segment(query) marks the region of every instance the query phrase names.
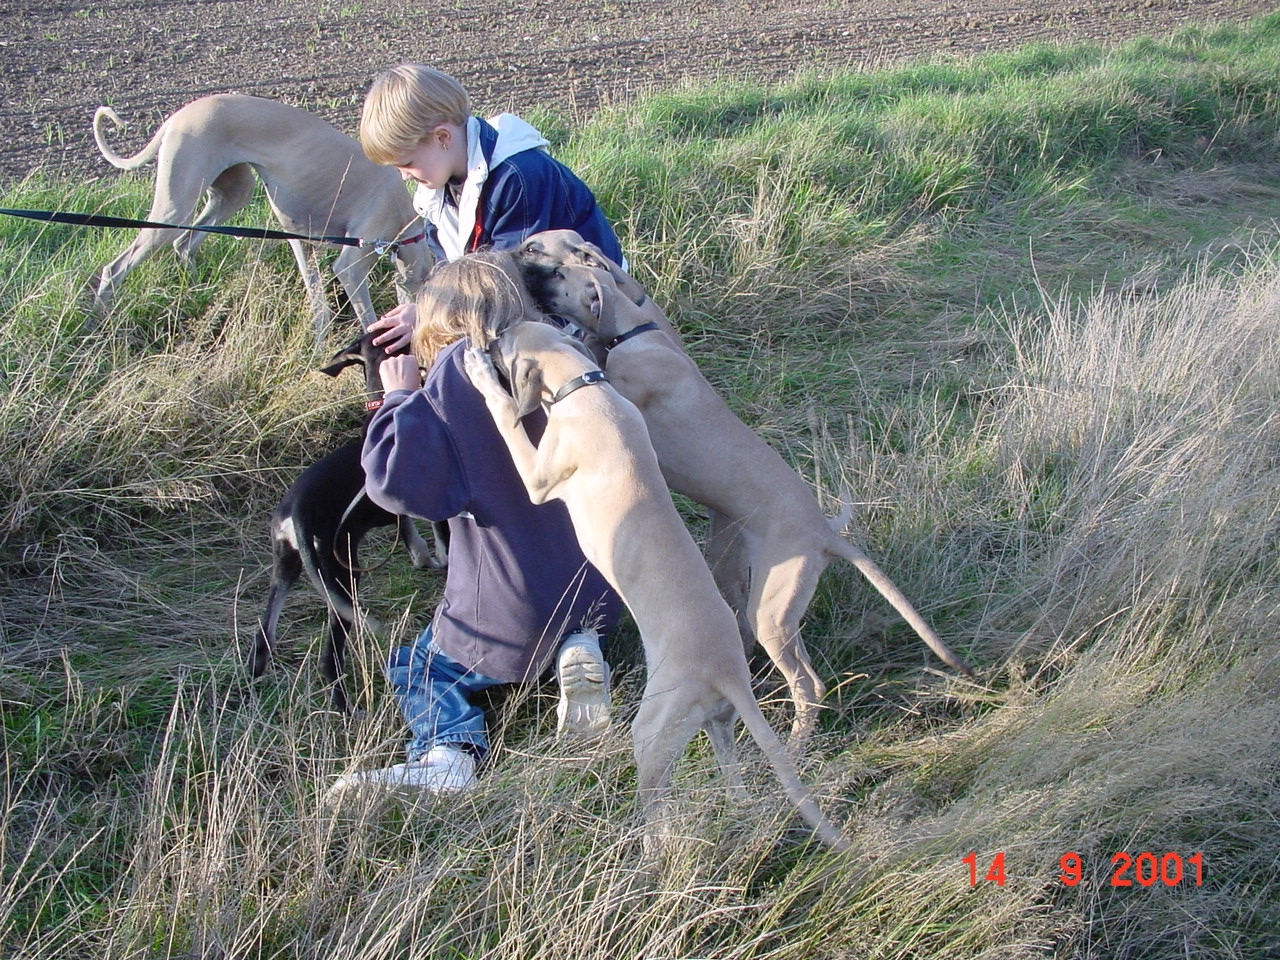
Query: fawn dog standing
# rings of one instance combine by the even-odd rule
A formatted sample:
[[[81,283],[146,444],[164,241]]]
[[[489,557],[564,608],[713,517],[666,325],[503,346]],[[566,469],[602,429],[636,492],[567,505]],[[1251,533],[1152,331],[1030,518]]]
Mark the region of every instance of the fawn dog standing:
[[[814,726],[825,689],[804,647],[800,625],[824,569],[837,557],[854,564],[944,662],[968,676],[972,670],[945,644],[881,568],[837,531],[844,519],[830,520],[824,513],[806,482],[766,443],[733,414],[682,349],[660,309],[626,273],[569,230],[534,236],[517,255],[534,296],[548,309],[590,329],[607,350],[606,370],[617,391],[641,409],[664,476],[672,489],[710,508],[712,523],[707,551],[716,579],[730,604],[744,615],[743,627],[763,646],[786,679],[796,707],[792,743],[799,748]]]
[[[146,147],[131,158],[120,157],[107,143],[102,122],[123,123],[108,106],[97,109],[92,130],[102,155],[116,167],[130,171],[155,158],[157,165],[154,199],[147,219],[152,222],[190,224],[203,197],[207,201],[194,223],[203,226],[221,224],[252,201],[256,174],[262,180],[270,206],[286,230],[307,235],[343,236],[391,244],[402,298],[415,296],[431,263],[425,243],[392,244],[421,234],[421,225],[398,173],[365,157],[358,143],[318,116],[276,101],[256,97],[224,94],[201,98],[177,110],[162,124]],[[145,228],[123,253],[103,268],[96,295],[96,309],[105,310],[127,274],[169,242],[188,265],[207,232]],[[379,253],[374,247],[343,246],[332,267],[365,329],[377,318],[369,291],[369,275]],[[300,240],[288,240],[307,290],[318,340],[324,336],[333,317],[318,270],[314,245]]]
[[[765,719],[754,696],[736,619],[718,590],[702,556],[671,501],[639,411],[612,388],[582,347],[548,324],[524,321],[511,324],[490,346],[489,354],[474,348],[466,356],[467,373],[482,394],[534,503],[556,497],[565,503],[584,554],[617,591],[631,611],[642,638],[649,675],[632,731],[641,803],[652,829],[651,843],[661,844],[663,801],[669,794],[673,768],[699,729],[705,729],[724,772],[732,784],[741,783],[734,756],[733,720],[736,710],[767,757],[792,802],[823,842],[836,849],[848,849],[848,844],[806,791],[784,746]],[[549,414],[545,432],[536,448],[520,424],[520,418],[545,403]],[[505,368],[514,397],[501,388],[493,363]]]

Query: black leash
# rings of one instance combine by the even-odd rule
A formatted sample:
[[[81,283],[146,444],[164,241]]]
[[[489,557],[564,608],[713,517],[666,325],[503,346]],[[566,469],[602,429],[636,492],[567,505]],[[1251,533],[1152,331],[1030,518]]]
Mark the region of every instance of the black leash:
[[[0,214],[43,221],[85,226],[139,229],[161,229],[208,232],[243,238],[271,240],[292,240],[360,247],[373,247],[379,255],[394,252],[399,246],[421,241],[426,235],[422,233],[401,241],[370,240],[344,236],[331,236],[315,237],[273,229],[217,225],[177,225],[104,215],[57,211],[22,210],[0,208]]]
[[[351,572],[360,574],[373,572],[380,569],[388,563],[395,552],[400,540],[400,525],[398,521],[392,524],[395,531],[395,535],[390,548],[382,560],[370,566],[361,566],[353,565],[354,556],[344,557],[339,551],[339,539],[344,525],[351,514],[362,502],[368,499],[367,492],[363,487],[349,504],[342,515],[336,528],[332,545],[333,554],[338,563]]]

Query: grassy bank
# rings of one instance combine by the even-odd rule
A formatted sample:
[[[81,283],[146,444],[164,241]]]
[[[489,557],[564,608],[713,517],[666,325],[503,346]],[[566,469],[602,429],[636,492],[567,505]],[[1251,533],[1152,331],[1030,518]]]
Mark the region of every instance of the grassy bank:
[[[244,241],[210,240],[193,277],[160,257],[131,277],[118,309],[85,335],[85,282],[128,241],[121,234],[0,219],[0,698],[5,766],[0,793],[0,952],[6,957],[644,958],[1273,957],[1280,949],[1280,788],[1277,505],[1280,439],[1280,192],[1280,17],[1111,50],[1049,47],[759,88],[675,90],[575,128],[538,118],[618,221],[637,274],[687,335],[691,351],[734,408],[814,482],[833,513],[843,489],[853,492],[856,534],[953,647],[982,670],[977,683],[934,669],[912,634],[850,570],[828,571],[806,625],[808,645],[834,692],[804,778],[861,852],[843,861],[812,847],[761,764],[748,767],[755,800],[727,802],[700,747],[678,777],[683,841],[660,870],[643,868],[626,729],[593,746],[556,744],[548,690],[521,690],[499,706],[496,764],[466,799],[335,816],[320,800],[336,773],[397,760],[402,730],[379,677],[384,650],[428,619],[439,583],[397,558],[368,578],[366,604],[392,627],[355,643],[352,684],[368,711],[347,722],[327,712],[314,657],[324,626],[318,603],[300,588],[281,628],[291,651],[265,681],[248,683],[242,661],[266,588],[266,516],[295,472],[356,430],[359,384],[313,372],[355,326],[316,346],[289,252]],[[146,177],[87,187],[32,179],[0,197],[0,206],[139,214],[150,199]],[[623,718],[644,684],[631,634],[616,643]],[[781,727],[788,708],[766,684],[760,692]]]

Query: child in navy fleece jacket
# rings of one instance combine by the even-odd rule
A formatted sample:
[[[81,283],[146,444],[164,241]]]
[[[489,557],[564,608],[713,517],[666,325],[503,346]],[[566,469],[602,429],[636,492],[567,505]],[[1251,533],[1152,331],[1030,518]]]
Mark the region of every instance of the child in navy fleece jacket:
[[[489,253],[460,259],[435,272],[419,299],[420,319],[414,338],[415,356],[392,356],[382,362],[385,402],[370,422],[363,453],[369,497],[391,512],[450,523],[450,548],[444,595],[429,626],[414,644],[395,650],[388,667],[389,678],[411,730],[406,763],[340,777],[334,791],[368,785],[440,792],[463,789],[474,783],[475,763],[489,748],[482,709],[472,701],[476,693],[497,684],[536,680],[556,660],[561,687],[560,726],[572,730],[597,731],[608,724],[608,683],[597,635],[614,628],[622,601],[583,556],[563,503],[532,504],[482,397],[466,376],[462,363],[469,336],[484,336],[466,326],[478,316],[501,325],[534,313],[509,255]],[[546,422],[540,411],[524,422],[536,442]],[[430,365],[425,384],[419,388],[419,360]]]

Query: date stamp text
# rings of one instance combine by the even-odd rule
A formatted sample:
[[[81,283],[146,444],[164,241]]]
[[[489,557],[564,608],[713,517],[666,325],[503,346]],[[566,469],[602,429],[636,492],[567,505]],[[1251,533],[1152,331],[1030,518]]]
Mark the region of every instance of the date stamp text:
[[[1158,853],[1150,852],[1132,853],[1121,851],[1111,856],[1109,868],[1104,869],[1101,875],[1106,878],[1108,869],[1110,886],[1117,888],[1131,887],[1144,888],[1156,887],[1203,886],[1206,866],[1204,855],[1200,851],[1185,857],[1177,852]],[[968,853],[961,861],[968,866],[970,886],[986,883],[1004,886],[1008,878],[1006,852],[1000,851],[993,856],[980,858],[977,852]],[[1060,882],[1067,887],[1075,887],[1095,876],[1087,867],[1084,856],[1076,852],[1066,852],[1059,858]]]

